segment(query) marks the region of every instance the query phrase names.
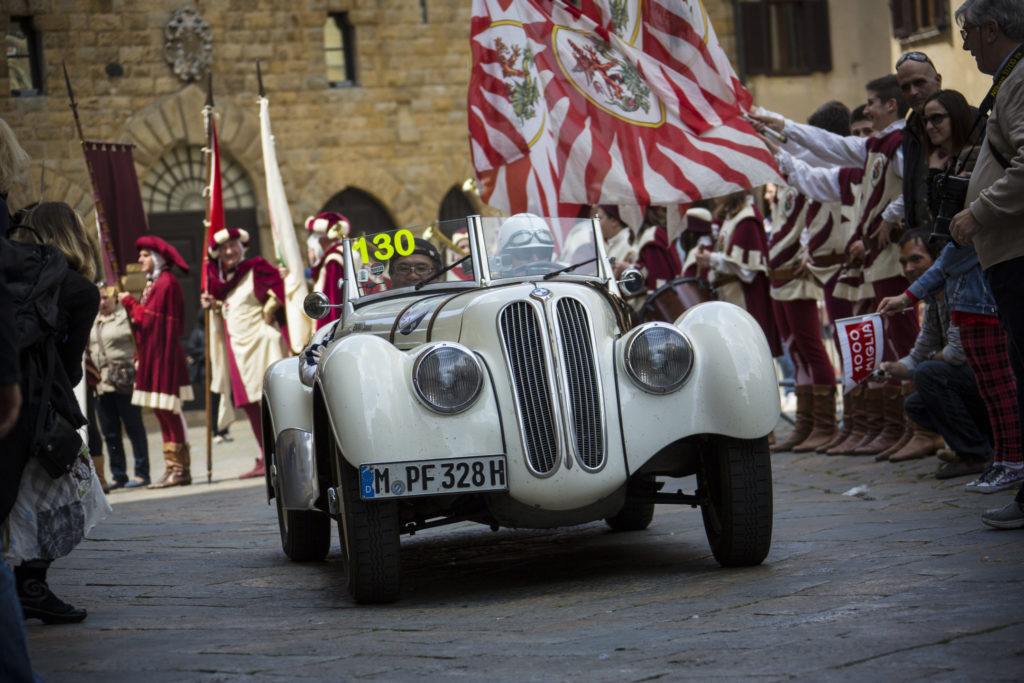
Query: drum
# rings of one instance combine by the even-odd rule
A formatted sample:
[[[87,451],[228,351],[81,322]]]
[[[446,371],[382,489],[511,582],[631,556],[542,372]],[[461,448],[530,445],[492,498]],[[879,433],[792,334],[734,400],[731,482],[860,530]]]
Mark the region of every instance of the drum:
[[[649,295],[640,314],[643,322],[662,321],[672,323],[684,312],[700,303],[715,300],[714,289],[706,279],[695,277],[682,277],[673,280],[660,287]]]

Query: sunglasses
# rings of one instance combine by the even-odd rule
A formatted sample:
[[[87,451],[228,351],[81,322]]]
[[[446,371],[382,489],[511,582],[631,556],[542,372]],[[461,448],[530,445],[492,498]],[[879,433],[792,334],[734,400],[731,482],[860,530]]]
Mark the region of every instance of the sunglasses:
[[[934,66],[929,57],[924,53],[917,51],[911,51],[900,56],[896,62],[895,67],[897,69],[908,60],[922,63],[926,63],[934,67]]]
[[[929,124],[936,127],[940,124],[945,120],[949,118],[949,114],[932,114],[923,118],[925,125]]]
[[[552,234],[548,230],[537,229],[533,230],[524,230],[518,231],[512,235],[506,243],[506,247],[516,248],[531,245],[553,246],[554,243]]]
[[[418,275],[425,275],[433,273],[436,269],[434,266],[427,264],[417,264],[413,265],[409,264],[396,264],[393,269],[395,273],[403,275],[408,275],[415,272]]]

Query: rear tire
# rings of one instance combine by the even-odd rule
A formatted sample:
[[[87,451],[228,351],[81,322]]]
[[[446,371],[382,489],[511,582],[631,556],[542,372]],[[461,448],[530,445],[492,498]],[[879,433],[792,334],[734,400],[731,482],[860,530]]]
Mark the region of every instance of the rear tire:
[[[716,560],[724,567],[751,566],[759,564],[766,558],[771,546],[773,508],[770,453],[767,437],[751,440],[742,440],[725,437],[714,437],[712,442],[702,455],[698,477],[699,486],[709,501],[701,507],[705,529],[712,552]]]
[[[359,472],[347,462],[335,443],[332,448],[332,459],[335,470],[341,517],[338,522],[345,569],[345,587],[350,597],[356,602],[362,604],[392,602],[400,595],[400,527],[397,503],[393,501],[365,502],[359,496]]]

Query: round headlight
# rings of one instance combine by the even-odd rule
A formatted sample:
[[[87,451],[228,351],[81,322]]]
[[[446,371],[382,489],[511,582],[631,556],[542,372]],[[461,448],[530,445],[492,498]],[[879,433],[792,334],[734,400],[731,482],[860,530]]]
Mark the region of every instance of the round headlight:
[[[443,414],[454,414],[469,408],[478,396],[482,385],[483,373],[480,363],[475,356],[462,346],[445,343],[441,343],[434,346],[419,356],[414,364],[412,376],[414,388],[418,397],[430,409]]]
[[[637,329],[627,342],[624,358],[625,367],[632,380],[641,388],[651,393],[662,394],[676,390],[684,383],[692,368],[693,362],[693,350],[687,338],[674,326],[664,323],[652,323]]]

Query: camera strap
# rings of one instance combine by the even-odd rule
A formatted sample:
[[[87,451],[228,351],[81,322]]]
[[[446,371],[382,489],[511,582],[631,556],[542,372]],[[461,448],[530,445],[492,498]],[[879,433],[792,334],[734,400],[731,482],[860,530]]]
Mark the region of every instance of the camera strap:
[[[1024,44],[1020,44],[1006,60],[1001,70],[995,75],[993,84],[979,106],[976,119],[967,137],[969,141],[976,130],[982,123],[986,121],[1001,87],[1005,81],[1024,56]],[[990,143],[989,149],[996,160],[1003,168],[1008,168],[1010,164],[1002,154]],[[953,175],[960,175],[970,155],[959,162]],[[958,160],[963,148],[960,149],[954,158]]]

